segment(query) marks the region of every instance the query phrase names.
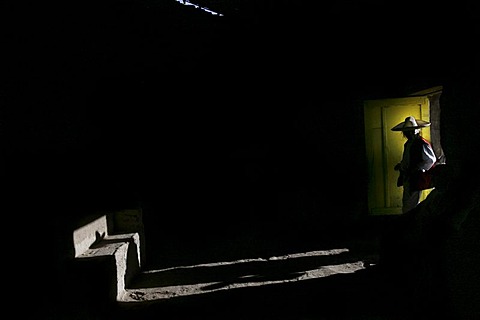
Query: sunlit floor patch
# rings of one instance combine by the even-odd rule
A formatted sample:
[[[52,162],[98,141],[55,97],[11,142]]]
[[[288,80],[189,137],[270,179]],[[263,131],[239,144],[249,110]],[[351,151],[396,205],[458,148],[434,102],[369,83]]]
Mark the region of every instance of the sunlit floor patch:
[[[365,268],[363,261],[348,254],[350,250],[345,249],[337,249],[291,254],[267,258],[245,259],[232,261],[173,267],[164,269],[144,271],[136,282],[127,289],[122,302],[141,302],[158,300],[209,293],[222,290],[229,290],[240,288],[264,286],[320,278],[342,273],[352,273]]]

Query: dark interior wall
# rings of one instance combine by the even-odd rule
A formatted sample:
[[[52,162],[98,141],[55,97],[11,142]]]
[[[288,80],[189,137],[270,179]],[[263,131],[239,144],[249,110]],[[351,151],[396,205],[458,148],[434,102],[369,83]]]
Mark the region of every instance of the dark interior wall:
[[[476,170],[474,170],[474,154],[473,150],[478,148],[478,131],[476,127],[476,120],[479,114],[479,97],[475,93],[480,87],[478,79],[472,72],[476,69],[473,68],[464,74],[470,74],[469,77],[460,76],[450,82],[444,96],[441,100],[441,104],[446,104],[451,107],[442,109],[442,131],[448,133],[442,138],[446,146],[447,161],[457,168],[456,173],[459,176],[471,176],[470,180],[475,186],[477,181],[475,179],[477,175]]]
[[[272,188],[283,188],[282,192],[291,193],[289,181],[296,179],[296,188],[305,188],[302,184],[315,185],[322,173],[320,167],[335,167],[347,151],[332,145],[336,160],[322,155],[321,136],[331,132],[330,124],[347,121],[357,126],[359,122],[346,119],[341,110],[347,102],[353,107],[352,115],[358,115],[356,101],[343,97],[345,90],[336,85],[345,77],[343,67],[339,74],[327,69],[328,83],[310,82],[309,75],[321,74],[321,64],[302,61],[303,51],[282,40],[284,36],[298,44],[311,34],[307,32],[297,41],[295,28],[288,33],[263,26],[257,30],[241,21],[219,22],[211,16],[179,6],[174,8],[163,4],[150,6],[124,1],[107,4],[85,3],[75,8],[57,3],[19,7],[17,23],[13,31],[16,57],[9,67],[12,76],[7,83],[6,103],[12,107],[5,110],[7,155],[5,166],[7,175],[21,174],[25,179],[34,179],[29,188],[36,190],[48,180],[51,191],[34,192],[37,198],[49,204],[52,193],[59,204],[74,205],[78,211],[95,206],[130,206],[150,195],[151,184],[174,200],[180,210],[189,211],[204,206],[216,206],[212,212],[224,212],[230,200],[236,201],[240,213],[247,192],[249,166],[256,166],[245,162],[261,162],[266,175],[264,182]],[[268,207],[279,206],[276,191],[272,191]],[[196,200],[184,201],[182,194],[188,194]],[[326,109],[325,115],[314,110],[320,106]],[[323,129],[314,128],[320,121]],[[216,197],[206,196],[214,193],[222,195]],[[310,113],[315,119],[306,121]]]

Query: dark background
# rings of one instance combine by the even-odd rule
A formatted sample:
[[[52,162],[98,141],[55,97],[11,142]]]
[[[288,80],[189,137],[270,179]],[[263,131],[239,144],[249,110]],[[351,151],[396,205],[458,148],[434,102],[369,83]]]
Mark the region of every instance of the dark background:
[[[34,268],[55,278],[71,255],[71,234],[81,220],[95,212],[140,207],[144,213],[148,245],[147,258],[155,255],[157,246],[197,249],[226,242],[244,255],[266,240],[280,244],[310,245],[349,234],[366,215],[366,191],[367,175],[364,150],[362,102],[366,99],[400,97],[435,86],[442,85],[442,142],[446,155],[467,188],[476,187],[475,175],[465,173],[478,149],[478,4],[457,0],[455,4],[406,2],[388,5],[377,1],[314,3],[306,1],[197,1],[201,5],[223,13],[222,17],[173,1],[108,1],[68,2],[2,2],[3,49],[1,94],[1,178],[6,191],[2,201],[8,229],[28,241],[12,247],[13,261],[27,261],[24,276]]]

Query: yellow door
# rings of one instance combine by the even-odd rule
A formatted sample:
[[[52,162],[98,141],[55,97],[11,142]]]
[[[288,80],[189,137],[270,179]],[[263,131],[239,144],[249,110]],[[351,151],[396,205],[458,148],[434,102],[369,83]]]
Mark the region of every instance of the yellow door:
[[[403,145],[406,141],[401,132],[391,130],[395,125],[405,120],[406,117],[413,116],[418,119],[430,121],[429,108],[429,101],[427,97],[420,97],[409,97],[392,99],[374,100],[367,100],[364,104],[365,137],[368,168],[368,209],[370,214],[400,214],[402,205],[402,194],[403,188],[395,186],[399,173],[392,168],[401,160],[403,150]],[[430,132],[429,127],[422,129],[421,135],[430,141]],[[422,193],[421,201],[423,201],[431,190],[427,190]]]

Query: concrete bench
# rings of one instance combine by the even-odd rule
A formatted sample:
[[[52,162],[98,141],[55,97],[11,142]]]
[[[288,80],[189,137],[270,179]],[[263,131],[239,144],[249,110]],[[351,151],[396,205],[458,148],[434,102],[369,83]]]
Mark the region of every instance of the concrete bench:
[[[139,273],[144,262],[144,256],[141,251],[144,246],[143,229],[141,210],[126,210],[104,214],[94,219],[73,232],[76,266],[76,272],[81,274],[81,285],[84,290],[101,299],[105,298],[111,302],[120,301],[125,293],[125,289],[134,277]]]

